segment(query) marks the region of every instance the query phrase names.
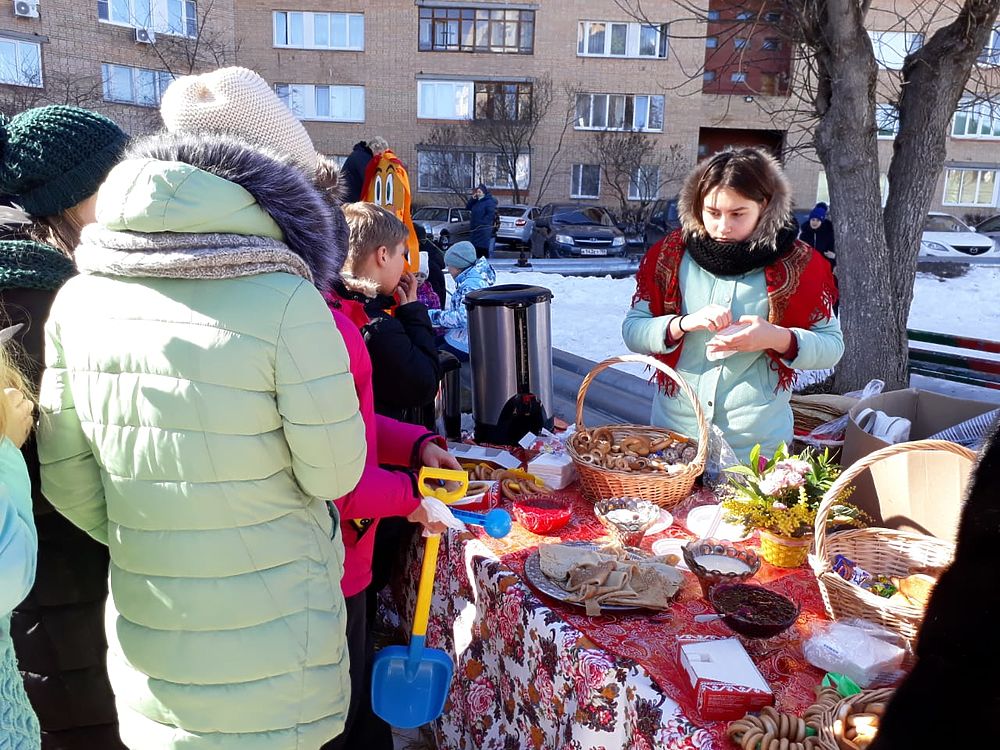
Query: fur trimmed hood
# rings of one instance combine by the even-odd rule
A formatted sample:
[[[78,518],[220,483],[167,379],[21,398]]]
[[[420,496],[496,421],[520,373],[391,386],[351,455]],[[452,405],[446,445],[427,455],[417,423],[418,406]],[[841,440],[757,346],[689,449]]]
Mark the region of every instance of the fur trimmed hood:
[[[767,151],[760,148],[759,152],[764,156],[766,166],[777,188],[774,194],[763,210],[757,227],[750,239],[752,246],[775,246],[779,231],[792,221],[792,202],[790,185],[778,160]],[[694,207],[702,180],[714,156],[701,161],[685,180],[678,197],[678,211],[685,237],[695,236],[706,237],[705,228],[700,216],[695,214]]]
[[[337,280],[347,254],[347,244],[339,241],[333,210],[322,192],[290,159],[229,136],[162,133],[135,141],[126,152],[124,159],[152,159],[186,164],[240,186],[252,196],[263,211],[276,223],[288,248],[302,259],[310,269],[316,286],[324,290]]]

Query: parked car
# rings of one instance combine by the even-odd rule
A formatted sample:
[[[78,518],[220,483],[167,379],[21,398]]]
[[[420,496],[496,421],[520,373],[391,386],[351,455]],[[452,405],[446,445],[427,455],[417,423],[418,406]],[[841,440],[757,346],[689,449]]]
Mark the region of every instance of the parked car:
[[[979,223],[975,226],[975,230],[979,233],[991,238],[994,242],[995,248],[1000,249],[1000,215],[995,215]]]
[[[530,245],[532,235],[539,212],[538,207],[522,204],[498,206],[497,213],[499,220],[499,228],[497,234],[497,242],[510,244],[516,248]]]
[[[656,200],[652,206],[644,228],[644,240],[647,248],[657,243],[667,235],[681,226],[676,198]]]
[[[601,206],[555,203],[544,206],[538,214],[531,240],[531,252],[533,257],[566,257],[621,256],[625,254],[626,241],[624,232],[616,225],[608,211]]]
[[[421,224],[428,236],[437,242],[442,248],[446,249],[454,242],[468,238],[471,232],[471,212],[463,208],[432,206],[420,208],[414,211],[411,218],[414,224]]]
[[[953,257],[957,258],[973,256],[996,255],[997,251],[993,239],[983,234],[979,234],[956,217],[946,213],[932,212],[925,218],[919,255]]]

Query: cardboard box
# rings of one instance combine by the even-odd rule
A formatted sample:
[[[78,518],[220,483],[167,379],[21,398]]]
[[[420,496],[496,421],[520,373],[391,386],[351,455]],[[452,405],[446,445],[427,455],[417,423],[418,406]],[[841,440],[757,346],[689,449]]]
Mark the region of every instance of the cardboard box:
[[[447,442],[448,449],[461,464],[482,462],[494,464],[498,467],[508,469],[518,468],[522,463],[510,453],[504,450],[464,443]]]
[[[740,720],[748,711],[756,711],[775,702],[772,691],[737,638],[683,635],[678,637],[680,665],[687,674],[694,689],[696,707],[701,718],[708,721]]]
[[[889,528],[915,531],[951,541],[955,538],[966,488],[973,463],[959,456],[939,451],[921,451],[907,453],[881,461],[854,481],[855,490],[849,500],[873,517],[878,525]],[[841,464],[846,467],[872,452],[889,444],[864,432],[857,425],[857,415],[865,408],[880,410],[891,416],[905,417],[912,422],[910,440],[924,439],[944,429],[996,408],[995,404],[955,398],[916,388],[887,392],[861,401],[850,411]]]

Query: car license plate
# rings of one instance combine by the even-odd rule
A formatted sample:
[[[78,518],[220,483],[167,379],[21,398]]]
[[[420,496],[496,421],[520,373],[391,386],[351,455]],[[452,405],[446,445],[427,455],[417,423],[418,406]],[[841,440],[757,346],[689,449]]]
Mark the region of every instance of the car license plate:
[[[581,255],[594,256],[605,256],[607,252],[606,248],[581,248]]]

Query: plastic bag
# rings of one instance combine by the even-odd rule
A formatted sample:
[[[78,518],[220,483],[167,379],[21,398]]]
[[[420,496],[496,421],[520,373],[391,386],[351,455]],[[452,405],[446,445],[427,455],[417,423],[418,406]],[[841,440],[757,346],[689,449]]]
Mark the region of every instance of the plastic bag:
[[[425,511],[429,520],[433,522],[439,522],[452,529],[458,531],[462,531],[466,530],[465,524],[454,516],[449,507],[442,501],[434,497],[423,497],[421,500],[421,505]],[[421,534],[425,537],[431,536],[431,533],[424,526]]]
[[[898,635],[866,620],[852,619],[840,621],[816,623],[803,644],[803,654],[809,663],[820,669],[845,675],[862,687],[894,684],[904,675],[903,664],[908,652],[908,644]]]
[[[718,427],[713,424],[710,428],[709,447],[705,469],[703,473],[703,481],[707,487],[712,488],[728,482],[729,476],[724,470],[741,463]]]
[[[807,435],[800,438],[802,442],[822,448],[834,444],[840,445],[843,441],[847,426],[850,419],[849,414],[844,414],[843,416],[820,425],[814,429]],[[874,378],[860,391],[854,391],[843,395],[861,400],[880,394],[885,388],[885,382]]]

